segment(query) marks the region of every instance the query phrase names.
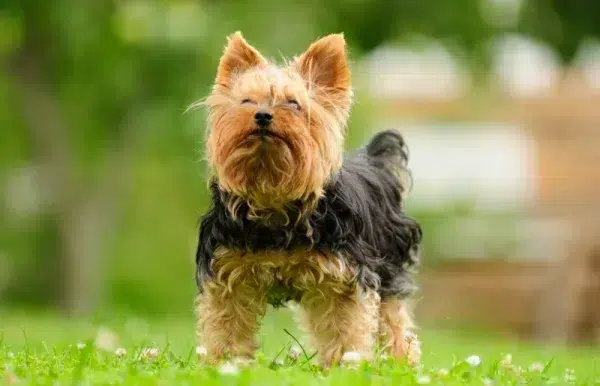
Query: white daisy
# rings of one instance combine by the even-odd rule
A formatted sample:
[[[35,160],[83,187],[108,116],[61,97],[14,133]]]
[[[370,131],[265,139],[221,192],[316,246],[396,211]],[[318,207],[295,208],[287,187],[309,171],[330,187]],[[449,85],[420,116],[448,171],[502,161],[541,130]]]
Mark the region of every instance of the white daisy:
[[[494,381],[492,379],[488,378],[483,378],[482,381],[484,386],[492,386],[494,385]]]
[[[302,352],[301,348],[297,346],[293,346],[289,349],[288,354],[288,356],[295,361],[296,360],[298,360]]]
[[[120,347],[115,350],[115,355],[119,357],[122,357],[126,355],[127,353],[125,348]]]
[[[479,366],[481,363],[481,359],[479,356],[475,355],[472,355],[468,357],[467,356],[466,361],[470,366],[475,367]]]
[[[359,363],[362,359],[362,357],[360,353],[355,351],[349,351],[344,353],[341,359],[341,362],[345,364],[354,365]]]
[[[534,372],[539,372],[541,373],[544,369],[545,367],[543,363],[539,362],[533,362],[529,367],[529,371]]]
[[[508,368],[512,366],[512,355],[510,354],[506,354],[502,359],[499,364],[503,367]]]
[[[239,371],[238,367],[234,364],[229,362],[226,362],[219,366],[218,370],[220,374],[227,375],[236,375],[240,372]]]
[[[575,371],[572,369],[565,369],[564,380],[567,382],[575,382],[576,380]]]
[[[158,356],[159,352],[160,351],[156,348],[144,348],[140,354],[140,359],[153,359]]]
[[[196,354],[201,357],[203,357],[207,355],[207,349],[203,346],[197,346],[195,349]]]

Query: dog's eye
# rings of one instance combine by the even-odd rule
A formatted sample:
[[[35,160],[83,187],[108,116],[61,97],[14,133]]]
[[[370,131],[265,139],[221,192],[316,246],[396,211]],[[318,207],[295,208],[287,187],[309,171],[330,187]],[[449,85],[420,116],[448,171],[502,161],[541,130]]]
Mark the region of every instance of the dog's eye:
[[[243,100],[242,100],[241,104],[246,104],[253,103],[251,104],[256,103],[250,99],[245,99]]]
[[[289,99],[287,102],[287,104],[294,108],[298,110],[302,109],[301,108],[300,104],[295,100],[293,99]]]

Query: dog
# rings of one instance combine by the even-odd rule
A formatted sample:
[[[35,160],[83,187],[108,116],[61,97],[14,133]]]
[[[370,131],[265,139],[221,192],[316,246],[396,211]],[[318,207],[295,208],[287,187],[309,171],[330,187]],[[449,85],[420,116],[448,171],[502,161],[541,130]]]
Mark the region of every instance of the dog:
[[[268,305],[279,306],[295,301],[300,312],[301,322],[318,354],[319,362],[326,367],[338,364],[347,351],[357,352],[365,359],[373,359],[376,348],[415,365],[420,359],[419,342],[415,336],[410,301],[417,288],[415,277],[419,266],[422,231],[418,222],[405,214],[403,207],[407,172],[407,150],[402,136],[394,130],[380,132],[352,157],[343,157],[344,136],[353,98],[345,38],[342,34],[328,35],[312,43],[304,53],[279,66],[264,58],[258,50],[248,44],[239,31],[229,36],[218,67],[215,83],[209,96],[196,105],[207,108],[206,154],[211,173],[209,183],[212,199],[211,208],[201,217],[196,257],[196,281],[199,289],[195,304],[198,342],[205,347],[209,360],[215,362],[230,357],[251,359],[258,347],[255,337]]]

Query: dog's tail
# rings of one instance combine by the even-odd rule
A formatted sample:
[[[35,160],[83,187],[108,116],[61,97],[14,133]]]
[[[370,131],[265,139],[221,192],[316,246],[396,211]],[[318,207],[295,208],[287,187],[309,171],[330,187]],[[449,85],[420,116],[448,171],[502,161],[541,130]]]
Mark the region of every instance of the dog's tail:
[[[381,161],[386,167],[399,168],[406,168],[408,161],[408,150],[403,137],[397,130],[386,130],[375,135],[366,148],[367,155],[375,161]]]
[[[410,188],[412,182],[412,178],[408,166],[408,149],[402,135],[395,129],[380,132],[375,135],[366,147],[366,153],[369,159],[370,163],[379,168],[386,170],[394,176],[404,196]]]

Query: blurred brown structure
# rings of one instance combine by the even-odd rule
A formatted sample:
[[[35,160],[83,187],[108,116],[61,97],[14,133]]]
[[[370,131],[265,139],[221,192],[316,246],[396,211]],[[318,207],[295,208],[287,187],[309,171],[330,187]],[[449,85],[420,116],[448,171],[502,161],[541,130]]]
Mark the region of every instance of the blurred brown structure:
[[[500,260],[490,256],[477,260],[456,258],[442,263],[422,275],[423,297],[418,309],[422,320],[433,322],[449,321],[454,324],[470,323],[495,328],[516,336],[562,343],[600,341],[600,147],[600,92],[586,85],[582,77],[575,73],[568,73],[559,84],[546,95],[533,98],[512,98],[490,93],[485,97],[473,97],[445,100],[396,99],[389,103],[388,115],[398,120],[420,122],[443,119],[466,122],[490,121],[516,124],[533,138],[536,148],[536,163],[535,180],[537,200],[522,216],[535,220],[551,220],[561,224],[563,231],[556,234],[541,235],[562,246],[554,255],[530,260]]]

